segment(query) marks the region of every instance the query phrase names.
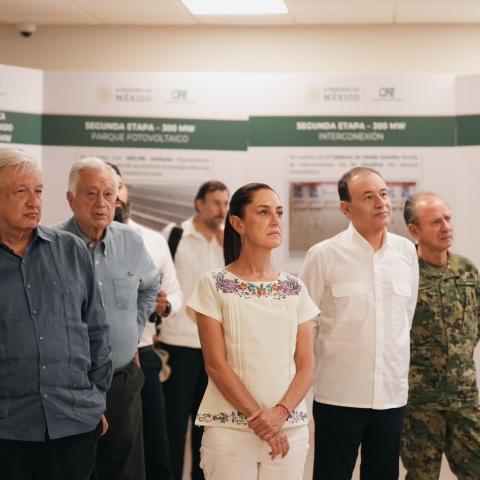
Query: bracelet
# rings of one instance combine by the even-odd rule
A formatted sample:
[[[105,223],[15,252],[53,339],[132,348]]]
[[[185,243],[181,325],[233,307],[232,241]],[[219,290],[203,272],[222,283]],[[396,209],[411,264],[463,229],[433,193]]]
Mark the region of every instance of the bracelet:
[[[278,407],[276,406],[283,408],[287,415],[287,420],[290,417],[291,413],[291,411],[282,403],[278,403],[274,406]]]

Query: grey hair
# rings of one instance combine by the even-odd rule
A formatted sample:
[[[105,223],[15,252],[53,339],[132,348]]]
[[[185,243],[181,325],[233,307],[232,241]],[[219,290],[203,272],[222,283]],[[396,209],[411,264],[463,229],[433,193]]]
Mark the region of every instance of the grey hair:
[[[21,172],[26,173],[36,173],[41,175],[41,170],[38,162],[24,152],[20,150],[16,149],[0,148],[0,172],[5,168],[11,166],[17,166]]]
[[[68,191],[72,193],[75,196],[77,192],[77,188],[80,174],[83,170],[90,169],[97,169],[111,178],[115,186],[115,193],[118,193],[118,183],[115,171],[104,161],[97,157],[88,157],[75,161],[70,170],[68,182]]]
[[[404,208],[403,214],[406,225],[413,224],[418,226],[419,222],[418,217],[416,213],[416,206],[419,200],[425,197],[434,197],[439,199],[443,201],[447,205],[448,205],[446,201],[439,195],[433,192],[423,191],[424,192],[419,192],[409,197],[406,202]]]

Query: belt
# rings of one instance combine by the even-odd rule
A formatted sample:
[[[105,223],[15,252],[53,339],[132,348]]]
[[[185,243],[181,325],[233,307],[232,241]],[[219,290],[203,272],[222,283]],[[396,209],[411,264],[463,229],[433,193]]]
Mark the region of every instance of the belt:
[[[113,376],[116,376],[127,371],[130,366],[133,362],[133,360],[127,364],[114,370]]]
[[[153,346],[151,345],[146,345],[148,346],[139,347],[138,350],[139,354],[141,354],[148,351],[153,351]]]

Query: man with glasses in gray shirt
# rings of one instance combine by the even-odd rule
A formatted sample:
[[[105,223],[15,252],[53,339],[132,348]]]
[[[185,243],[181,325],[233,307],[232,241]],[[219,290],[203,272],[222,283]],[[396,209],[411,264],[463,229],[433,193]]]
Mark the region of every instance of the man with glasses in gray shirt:
[[[94,265],[95,274],[110,330],[114,371],[111,389],[107,395],[106,417],[110,426],[109,432],[99,442],[94,479],[143,480],[145,476],[141,402],[140,393],[145,379],[136,359],[137,346],[147,319],[154,309],[160,282],[160,274],[146,250],[142,238],[129,227],[113,221],[118,186],[115,171],[99,158],[91,157],[75,162],[70,171],[67,198],[74,216],[63,224],[62,228],[80,237],[87,246]]]
[[[108,428],[104,417],[106,391],[110,385],[112,366],[108,328],[95,281],[93,268],[86,246],[71,234],[39,225],[41,215],[43,184],[40,169],[34,160],[19,150],[0,149],[0,460],[2,478],[20,480],[46,479],[53,480],[88,480],[93,469],[98,438]]]

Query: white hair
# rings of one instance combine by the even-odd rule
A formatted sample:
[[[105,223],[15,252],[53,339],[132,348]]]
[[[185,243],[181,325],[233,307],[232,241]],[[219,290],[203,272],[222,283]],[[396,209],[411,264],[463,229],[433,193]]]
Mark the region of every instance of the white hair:
[[[68,182],[68,191],[72,193],[75,196],[77,192],[77,188],[79,180],[80,174],[83,170],[90,169],[94,169],[99,170],[111,178],[115,186],[115,194],[118,190],[117,174],[108,164],[98,157],[88,157],[75,161],[70,170]]]
[[[39,164],[31,157],[24,152],[20,150],[16,149],[0,148],[0,172],[5,168],[11,166],[17,166],[22,173],[32,173],[41,174],[41,170]]]

